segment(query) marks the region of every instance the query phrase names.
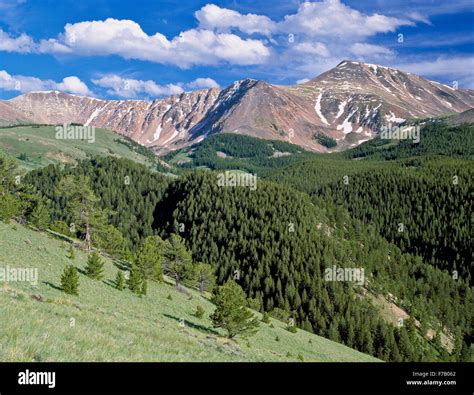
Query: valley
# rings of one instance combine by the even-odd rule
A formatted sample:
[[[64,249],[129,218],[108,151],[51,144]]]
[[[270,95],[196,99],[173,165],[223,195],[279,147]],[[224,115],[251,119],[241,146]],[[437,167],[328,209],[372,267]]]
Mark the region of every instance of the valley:
[[[470,92],[459,91],[392,69],[346,61],[321,76],[296,87],[278,87],[249,79],[222,90],[215,88],[147,103],[139,101],[110,102],[53,92],[33,92],[3,104],[12,123],[43,122],[51,124],[19,124],[0,127],[0,263],[5,266],[31,264],[39,272],[39,283],[4,281],[0,293],[2,313],[11,318],[3,332],[1,359],[13,361],[344,361],[472,361],[472,246],[469,215],[473,210],[472,192],[474,132]],[[259,320],[257,333],[248,337],[227,337],[214,321],[218,290],[227,286],[241,289],[246,310]],[[90,134],[81,139],[57,139],[57,125],[67,121]],[[62,282],[67,270],[77,271],[79,292],[68,294]],[[90,277],[92,250],[103,264],[100,282]],[[198,293],[200,278],[217,285]],[[401,132],[416,128],[416,138],[401,138]],[[388,128],[400,127],[398,135],[380,133]],[[155,123],[167,115],[169,130]],[[425,93],[432,98],[414,106]],[[127,285],[120,289],[120,275]],[[149,135],[156,126],[155,141]],[[459,111],[448,115],[448,107]]]

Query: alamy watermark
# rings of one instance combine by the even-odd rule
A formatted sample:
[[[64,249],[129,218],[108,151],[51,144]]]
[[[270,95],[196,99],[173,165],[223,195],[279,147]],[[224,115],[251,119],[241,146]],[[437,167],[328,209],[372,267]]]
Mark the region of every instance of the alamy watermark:
[[[257,176],[252,174],[246,173],[239,173],[228,171],[223,172],[225,173],[219,173],[217,177],[218,181],[217,182],[218,186],[229,187],[234,187],[238,186],[249,187],[250,190],[256,190],[257,186]]]
[[[390,123],[387,125],[385,125],[380,128],[381,131],[380,136],[381,139],[396,140],[400,140],[404,139],[409,140],[413,140],[414,143],[419,143],[420,141],[421,128],[417,125],[411,126],[399,126],[393,125]]]
[[[95,127],[63,124],[64,125],[59,125],[55,127],[56,133],[55,137],[59,140],[85,140],[89,143],[95,143]]]
[[[18,378],[18,385],[44,385],[50,388],[55,388],[56,379],[55,372],[39,372],[29,371],[29,369],[25,369],[27,370],[19,373]]]
[[[0,267],[0,282],[28,282],[32,285],[36,286],[38,283],[38,268],[18,268],[7,266],[5,267]]]
[[[364,285],[365,279],[365,268],[347,268],[336,267],[335,265],[331,268],[326,268],[324,276],[325,281],[354,282],[361,286]]]

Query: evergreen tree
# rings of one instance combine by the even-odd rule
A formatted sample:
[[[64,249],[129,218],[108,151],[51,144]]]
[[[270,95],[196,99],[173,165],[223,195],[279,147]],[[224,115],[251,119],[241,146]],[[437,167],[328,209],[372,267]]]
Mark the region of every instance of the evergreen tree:
[[[87,276],[93,279],[100,280],[103,278],[103,273],[104,261],[103,261],[98,253],[94,251],[93,253],[88,256],[88,258],[86,266],[86,272]]]
[[[175,234],[172,234],[165,249],[165,262],[164,267],[166,273],[175,279],[177,288],[183,281],[193,280],[194,274],[191,255],[187,249],[181,237]]]
[[[73,221],[77,226],[81,227],[84,233],[84,245],[87,251],[91,251],[92,234],[94,229],[104,224],[105,220],[105,212],[99,208],[98,204],[99,200],[91,189],[89,176],[80,176],[76,177],[71,175],[66,175],[59,183],[57,189],[58,194],[64,196],[67,200],[67,210],[70,214]]]
[[[118,270],[116,276],[115,281],[115,285],[118,290],[122,291],[125,287],[125,278],[121,270]]]
[[[268,324],[270,323],[270,316],[268,312],[264,312],[262,318],[262,322]]]
[[[141,292],[142,280],[142,276],[139,268],[134,264],[132,264],[131,271],[130,269],[129,276],[128,281],[127,281],[129,289],[134,293],[139,295]]]
[[[412,359],[413,353],[413,349],[406,327],[402,327],[398,329],[398,347],[403,360],[407,361],[411,361]]]
[[[141,244],[136,255],[135,263],[140,270],[144,278],[156,281],[162,281],[163,277],[163,271],[162,264],[163,266],[164,242],[159,236],[150,236],[145,238]]]
[[[246,308],[246,297],[244,292],[240,286],[233,280],[228,280],[225,284],[216,288],[213,294],[212,301],[216,306],[216,309],[210,317],[215,328],[222,328],[226,330],[229,338],[233,338],[238,335],[244,338],[251,336],[258,331],[259,323],[258,319]]]
[[[28,220],[35,226],[39,229],[43,230],[47,229],[50,221],[50,213],[48,209],[45,204],[41,200],[35,206],[28,217]]]
[[[194,268],[195,272],[194,276],[198,285],[200,292],[202,293],[212,288],[215,284],[215,276],[213,271],[211,265],[200,262],[200,263],[196,264]]]
[[[68,294],[74,295],[78,295],[79,280],[79,276],[77,270],[74,266],[70,265],[64,269],[61,279],[61,287],[64,292]]]
[[[9,223],[10,219],[20,214],[22,205],[17,193],[17,187],[14,176],[16,171],[16,166],[14,162],[0,155],[0,220]]]
[[[126,242],[122,234],[118,229],[113,226],[102,221],[97,221],[99,222],[95,222],[95,232],[91,236],[92,244],[111,255],[120,257],[124,257],[125,251],[126,250],[125,246]],[[105,220],[105,216],[103,219]]]
[[[197,318],[201,319],[203,317],[205,312],[203,308],[201,307],[203,306],[198,305],[196,308],[196,310],[194,314]]]

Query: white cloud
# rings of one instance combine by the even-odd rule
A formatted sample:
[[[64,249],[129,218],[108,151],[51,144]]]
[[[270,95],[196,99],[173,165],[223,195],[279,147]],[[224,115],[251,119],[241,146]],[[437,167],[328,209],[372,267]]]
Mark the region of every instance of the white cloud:
[[[445,81],[451,85],[456,81],[460,88],[474,88],[474,75],[472,71],[474,68],[474,56],[458,56],[454,57],[440,57],[433,59],[401,63],[393,66],[404,71],[408,71],[425,77],[443,79],[451,78],[451,81]]]
[[[304,42],[296,45],[294,49],[299,52],[312,55],[316,55],[324,57],[326,57],[330,56],[330,53],[326,45],[322,43],[318,43]]]
[[[0,51],[12,52],[25,53],[29,53],[35,51],[35,44],[31,37],[25,34],[21,34],[21,35],[15,38],[7,33],[0,29]]]
[[[408,14],[408,17],[413,20],[416,21],[422,22],[429,25],[432,25],[431,20],[430,22],[429,17],[417,11],[413,11]]]
[[[180,94],[184,92],[184,87],[191,90],[195,90],[219,87],[219,84],[214,80],[210,78],[198,78],[186,84],[180,82],[164,85],[160,85],[151,80],[140,80],[129,78],[125,78],[118,75],[110,74],[112,75],[106,75],[98,79],[93,79],[92,82],[99,87],[106,88],[109,95],[132,99],[145,96],[154,97],[161,97],[176,94]]]
[[[127,59],[134,59],[187,68],[204,65],[216,66],[226,64],[241,66],[254,65],[256,70],[295,79],[309,78],[336,65],[342,59],[356,57],[361,61],[376,63],[393,59],[396,52],[384,46],[367,43],[368,39],[380,33],[391,33],[403,26],[414,26],[417,21],[427,23],[419,9],[415,7],[408,8],[412,12],[401,19],[376,13],[372,14],[359,11],[344,4],[339,0],[310,1],[303,2],[297,9],[280,20],[273,20],[264,15],[246,14],[212,4],[207,4],[195,13],[199,26],[194,29],[187,30],[174,37],[168,38],[159,32],[147,34],[139,24],[131,20],[108,19],[65,24],[62,34],[36,42],[26,35],[12,37],[0,30],[0,51],[30,52],[72,56],[104,56],[115,55]],[[112,76],[105,76],[95,81],[111,85],[102,87],[123,97],[134,97],[141,94],[158,96],[183,89],[198,89],[213,86],[213,82],[178,83],[171,86],[161,86],[152,81],[133,80],[131,92],[124,91]],[[256,37],[251,35],[262,35],[267,37]]]
[[[193,81],[185,85],[189,88],[195,90],[211,88],[218,88],[219,84],[214,80],[210,78],[198,78]]]
[[[283,21],[277,22],[263,15],[249,14],[244,14],[209,3],[194,14],[199,22],[199,27],[212,30],[228,32],[232,29],[236,29],[246,34],[258,33],[269,36],[276,34],[300,34],[313,37],[333,37],[342,38],[367,37],[379,33],[394,32],[399,26],[408,25],[414,25],[413,21],[386,16],[379,14],[367,15],[345,5],[339,0],[325,0],[314,2],[306,1],[300,5],[296,13],[285,16]],[[421,14],[413,11],[409,17],[413,20],[421,20]]]
[[[143,31],[139,24],[130,20],[119,20],[110,18],[103,21],[89,21],[66,25],[63,33],[55,39],[42,40],[38,47],[38,51],[43,53],[72,54],[91,56],[117,55],[127,59],[135,59],[175,65],[182,68],[186,68],[196,65],[214,65],[226,62],[239,65],[263,64],[270,55],[270,51],[261,40],[249,39],[243,39],[234,34],[226,33],[219,33],[202,29],[195,29],[187,30],[169,41],[161,32],[150,36]]]
[[[277,24],[269,18],[263,15],[249,14],[244,15],[236,11],[220,7],[213,4],[208,4],[195,13],[195,15],[199,22],[199,27],[201,28],[223,32],[229,32],[232,28],[237,29],[244,33],[249,34],[259,33],[268,36],[272,34],[276,29]]]
[[[151,80],[139,80],[128,78],[123,78],[117,75],[108,75],[98,79],[92,80],[94,84],[103,88],[107,88],[107,92],[108,94],[125,98],[136,98],[145,95],[155,97],[166,96],[174,94],[179,94],[184,92],[183,88],[177,84],[169,84],[162,86]]]
[[[81,81],[78,77],[74,76],[65,77],[61,82],[56,82],[52,80],[42,80],[35,77],[19,75],[10,75],[6,70],[0,70],[0,90],[11,91],[18,91],[22,93],[33,91],[56,90],[81,95],[94,95],[88,88],[86,84]]]
[[[341,3],[340,0],[324,0],[320,2],[304,2],[299,8],[296,14],[285,16],[284,20],[279,25],[279,30],[295,34],[302,34],[313,37],[324,37],[356,39],[362,37],[368,37],[380,33],[394,32],[399,26],[408,25],[414,25],[413,21],[404,20],[392,17],[388,17],[380,14],[366,15]]]
[[[87,96],[87,95],[91,95],[91,91],[90,91],[85,83],[81,81],[78,77],[74,76],[70,76],[63,79],[62,83],[57,84],[57,89],[66,92],[74,93],[75,94]]]
[[[356,43],[351,46],[350,51],[355,55],[360,57],[373,56],[391,56],[395,54],[392,50],[383,46],[364,43]]]

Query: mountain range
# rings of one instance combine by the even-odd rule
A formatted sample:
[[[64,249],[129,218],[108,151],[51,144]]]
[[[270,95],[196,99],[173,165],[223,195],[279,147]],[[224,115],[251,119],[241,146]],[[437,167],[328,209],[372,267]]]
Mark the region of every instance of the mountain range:
[[[24,123],[55,124],[76,123],[113,130],[151,148],[159,154],[185,147],[201,141],[209,135],[222,132],[243,134],[265,139],[284,140],[301,146],[311,151],[324,152],[328,150],[328,145],[323,144],[320,137],[329,138],[337,150],[357,145],[376,136],[382,126],[390,124],[400,124],[408,120],[461,112],[474,107],[474,91],[457,89],[434,81],[429,81],[413,74],[382,66],[345,60],[332,69],[305,83],[292,86],[276,86],[263,81],[248,79],[237,81],[223,89],[213,88],[184,93],[154,100],[104,100],[96,98],[78,96],[57,91],[30,92],[9,100],[0,101],[0,125]]]

